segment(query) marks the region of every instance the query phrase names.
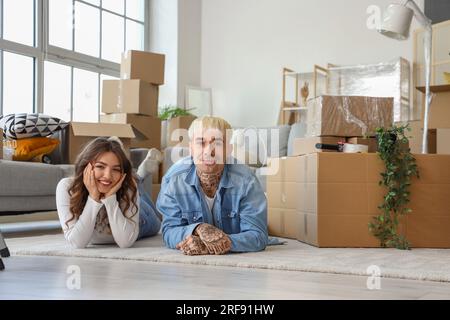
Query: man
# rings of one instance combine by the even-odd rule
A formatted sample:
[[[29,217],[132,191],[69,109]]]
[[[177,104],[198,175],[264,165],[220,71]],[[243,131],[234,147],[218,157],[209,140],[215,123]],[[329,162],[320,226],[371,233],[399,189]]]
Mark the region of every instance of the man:
[[[162,231],[165,244],[169,247],[178,249],[187,255],[224,254],[230,252],[248,252],[264,250],[268,242],[267,223],[267,203],[265,195],[259,182],[251,170],[245,164],[234,164],[231,157],[232,147],[229,141],[231,127],[224,119],[213,117],[204,117],[195,120],[189,130],[190,148],[191,156],[180,160],[172,166],[163,179],[160,193],[157,202],[157,208],[163,216]]]

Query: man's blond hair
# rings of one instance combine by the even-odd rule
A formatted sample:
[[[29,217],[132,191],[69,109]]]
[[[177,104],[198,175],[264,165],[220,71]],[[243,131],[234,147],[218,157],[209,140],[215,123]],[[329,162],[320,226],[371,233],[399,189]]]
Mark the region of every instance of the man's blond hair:
[[[225,120],[221,118],[217,117],[208,116],[204,116],[196,119],[192,123],[188,132],[189,138],[191,141],[193,140],[195,131],[199,130],[202,131],[208,129],[217,129],[221,131],[223,135],[223,139],[228,142],[231,138],[232,134],[232,128],[230,124]]]

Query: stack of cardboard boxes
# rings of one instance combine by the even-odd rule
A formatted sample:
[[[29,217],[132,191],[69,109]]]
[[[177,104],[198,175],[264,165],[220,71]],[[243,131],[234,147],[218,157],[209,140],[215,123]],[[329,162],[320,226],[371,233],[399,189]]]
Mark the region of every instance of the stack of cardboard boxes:
[[[158,106],[159,86],[164,84],[164,76],[165,56],[160,54],[132,50],[122,55],[121,72],[121,80],[103,80],[102,103],[102,112],[106,114],[101,116],[101,122],[106,123],[110,123],[131,124],[135,134],[135,138],[131,140],[131,148],[154,148],[161,149],[161,121],[158,117]]]
[[[381,213],[378,207],[383,201],[386,190],[377,184],[381,179],[381,173],[385,171],[383,163],[376,153],[354,154],[331,152],[317,152],[311,148],[313,142],[334,143],[340,140],[348,140],[346,136],[349,129],[344,127],[349,123],[342,119],[337,124],[326,118],[328,114],[333,116],[333,112],[324,111],[321,115],[329,125],[326,132],[332,137],[321,136],[308,138],[302,143],[297,141],[297,155],[292,157],[271,159],[268,168],[271,173],[267,177],[267,189],[269,234],[277,236],[295,239],[320,247],[379,247],[380,243],[369,231],[368,225],[374,217]],[[413,179],[411,189],[411,201],[409,205],[413,212],[401,218],[399,229],[414,247],[450,248],[450,167],[450,155],[415,155],[421,179]],[[358,137],[352,141],[360,143],[362,138]],[[322,104],[322,108],[327,108],[327,104]]]
[[[122,56],[121,71],[121,80],[107,80],[103,81],[102,102],[102,110],[105,114],[100,117],[100,123],[71,122],[69,128],[61,133],[61,146],[57,151],[60,155],[59,163],[74,164],[78,155],[86,144],[97,137],[106,136],[116,136],[120,138],[129,156],[129,148],[161,148],[161,122],[158,117],[158,103],[159,85],[164,84],[164,73],[165,55],[139,51],[130,51]],[[155,180],[159,183],[159,175],[155,175]]]
[[[102,108],[101,123],[131,124],[135,137],[131,139],[130,148],[152,148],[161,149],[161,121],[158,117],[158,108],[159,86],[164,84],[165,55],[159,54],[132,50],[122,55],[121,70],[121,80],[103,80],[102,103]],[[153,176],[153,183],[156,184],[160,183],[160,173]]]

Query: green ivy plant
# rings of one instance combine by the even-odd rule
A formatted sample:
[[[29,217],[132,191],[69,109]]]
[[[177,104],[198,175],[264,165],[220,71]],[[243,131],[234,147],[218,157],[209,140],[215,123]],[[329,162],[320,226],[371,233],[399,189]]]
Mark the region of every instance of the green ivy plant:
[[[192,116],[191,112],[190,111],[195,109],[185,109],[175,106],[171,105],[167,105],[162,108],[159,112],[159,113],[158,117],[162,120],[168,120],[181,116]]]
[[[419,179],[419,174],[415,159],[408,148],[409,141],[405,131],[411,131],[409,124],[390,128],[379,128],[376,130],[378,142],[378,153],[380,158],[384,161],[385,167],[385,172],[381,173],[382,179],[379,183],[380,186],[384,186],[387,190],[383,203],[377,207],[383,212],[369,223],[369,229],[380,241],[382,247],[388,247],[406,250],[410,250],[410,245],[405,236],[398,234],[399,217],[412,212],[406,206],[410,201],[410,195],[409,188],[411,185],[411,178],[415,176]]]

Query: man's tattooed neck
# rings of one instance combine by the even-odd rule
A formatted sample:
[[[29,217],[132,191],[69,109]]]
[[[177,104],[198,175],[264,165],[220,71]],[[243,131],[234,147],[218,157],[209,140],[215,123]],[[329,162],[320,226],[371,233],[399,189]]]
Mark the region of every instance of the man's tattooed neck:
[[[223,172],[223,170],[222,170],[218,173],[204,173],[197,169],[197,174],[199,178],[201,186],[206,195],[211,198],[214,197],[214,196],[216,192]]]

